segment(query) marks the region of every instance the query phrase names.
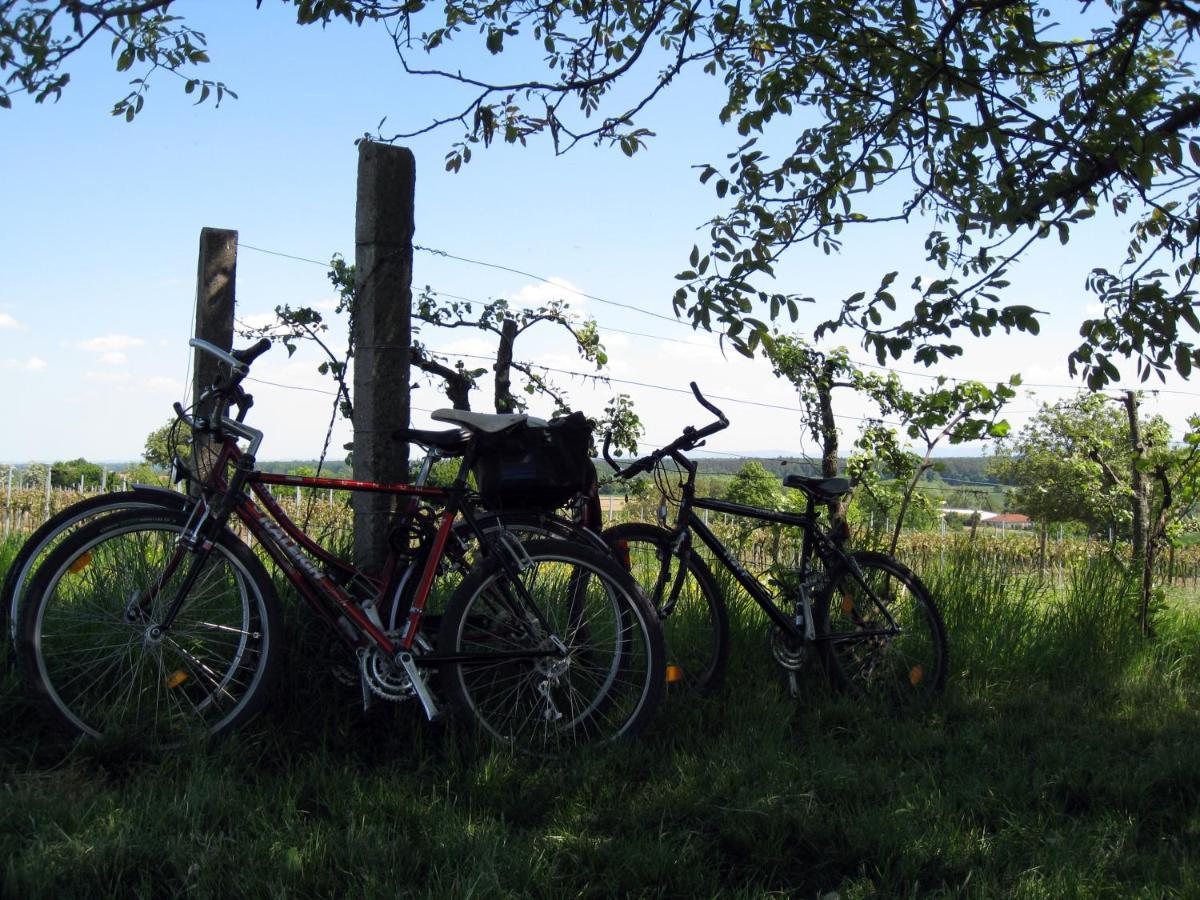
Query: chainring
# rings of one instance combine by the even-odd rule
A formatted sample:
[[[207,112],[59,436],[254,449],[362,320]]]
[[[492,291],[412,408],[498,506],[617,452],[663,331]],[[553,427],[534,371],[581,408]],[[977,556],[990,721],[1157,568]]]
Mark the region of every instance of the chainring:
[[[768,637],[769,646],[772,656],[781,667],[788,671],[798,671],[803,668],[809,657],[809,648],[801,642],[777,627],[772,627]]]
[[[376,647],[372,646],[361,650],[359,660],[360,676],[371,692],[376,696],[389,701],[398,702],[413,698],[416,694],[415,688],[407,673],[397,666]],[[397,633],[389,632],[388,636],[394,640],[398,637]]]

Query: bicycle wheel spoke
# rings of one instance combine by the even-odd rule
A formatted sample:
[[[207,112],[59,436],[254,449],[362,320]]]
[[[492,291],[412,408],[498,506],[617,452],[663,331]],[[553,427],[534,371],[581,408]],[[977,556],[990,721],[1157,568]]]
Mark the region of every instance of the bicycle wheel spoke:
[[[881,554],[862,552],[853,555],[854,564],[831,574],[831,582],[815,611],[825,665],[834,683],[853,692],[868,695],[876,695],[898,705],[935,695],[943,688],[947,667],[947,651],[944,627],[934,601],[917,577],[899,562]]]
[[[72,728],[93,736],[121,732],[142,734],[158,743],[178,741],[190,734],[214,733],[253,711],[249,704],[263,684],[271,644],[267,602],[269,583],[248,549],[238,543],[215,542],[186,596],[179,596],[194,557],[180,554],[179,536],[187,520],[183,513],[151,519],[128,513],[81,528],[49,556],[31,591],[37,594],[24,614],[30,670],[51,711]],[[159,629],[163,615],[181,600],[173,625]]]
[[[666,647],[667,677],[676,688],[701,693],[716,690],[723,678],[729,651],[729,624],[724,598],[705,562],[692,549],[687,551],[686,562],[672,549],[678,546],[673,533],[657,526],[643,523],[625,523],[605,530],[604,536],[619,558],[626,562],[631,575],[640,584],[658,613]]]
[[[496,564],[465,581],[451,602],[442,626],[442,652],[479,654],[529,652],[529,659],[510,659],[447,666],[442,674],[451,698],[496,738],[534,753],[555,753],[589,741],[612,739],[632,727],[661,691],[661,658],[651,641],[650,620],[634,591],[617,584],[625,578],[605,557],[558,542],[533,542],[526,547],[532,562],[514,582]]]

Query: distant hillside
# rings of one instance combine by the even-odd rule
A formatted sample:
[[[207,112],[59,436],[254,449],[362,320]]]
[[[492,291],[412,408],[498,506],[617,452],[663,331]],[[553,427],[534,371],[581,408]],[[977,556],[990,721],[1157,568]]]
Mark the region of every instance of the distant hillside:
[[[749,462],[757,462],[781,480],[788,474],[815,475],[819,473],[819,462],[795,457],[774,457],[745,456],[741,457],[698,457],[699,474],[718,477],[731,476]],[[926,474],[926,480],[953,483],[957,481],[1000,485],[999,481],[987,472],[989,457],[964,456],[935,458],[933,470]],[[265,471],[282,473],[298,469],[316,470],[317,460],[289,460],[259,461],[259,467]],[[340,460],[326,460],[322,468],[322,474],[331,477],[351,477],[350,465]],[[603,478],[609,472],[608,465],[598,460],[597,468]],[[840,459],[839,470],[844,469],[845,459]]]
[[[746,457],[707,458],[697,459],[699,475],[733,475],[748,462],[756,462],[781,479],[790,474],[815,475],[819,473],[819,462],[795,457]],[[934,469],[926,474],[926,480],[978,482],[989,484],[999,484],[998,480],[988,473],[987,468],[990,458],[974,456],[934,458]],[[844,470],[845,462],[843,457],[839,462],[839,471]]]

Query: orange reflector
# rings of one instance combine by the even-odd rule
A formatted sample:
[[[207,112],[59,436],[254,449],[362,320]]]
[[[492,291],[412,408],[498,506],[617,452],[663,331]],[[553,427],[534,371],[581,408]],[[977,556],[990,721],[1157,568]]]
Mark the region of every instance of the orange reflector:
[[[923,679],[924,675],[923,665],[918,664],[910,670],[909,678],[910,682],[914,687],[919,685]]]
[[[77,574],[89,565],[92,559],[92,554],[86,551],[71,564],[68,571],[72,574]]]
[[[622,540],[615,543],[615,548],[618,559],[622,566],[627,570],[632,570],[632,564],[628,541]]]
[[[848,593],[844,593],[842,598],[841,607],[843,614],[850,615],[854,610],[854,604],[851,595]]]
[[[177,670],[167,678],[165,684],[168,689],[174,689],[178,687],[188,680],[188,674],[182,670]]]
[[[667,683],[675,683],[683,680],[683,670],[678,665],[670,664],[666,668],[666,679]]]

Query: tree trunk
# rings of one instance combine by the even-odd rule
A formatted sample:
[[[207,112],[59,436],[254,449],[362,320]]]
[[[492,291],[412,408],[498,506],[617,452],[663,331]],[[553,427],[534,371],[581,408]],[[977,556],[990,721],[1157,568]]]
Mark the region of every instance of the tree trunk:
[[[833,478],[838,476],[839,444],[838,433],[832,405],[832,392],[834,372],[832,363],[826,358],[820,376],[815,381],[819,404],[821,424],[822,456],[822,475],[826,478]],[[827,503],[831,526],[831,530],[834,535],[847,535],[847,498],[843,496]]]
[[[427,358],[414,348],[411,358],[411,365],[428,374],[434,375],[443,379],[445,393],[455,410],[470,411],[469,395],[473,382],[470,376],[459,370],[446,366]]]
[[[495,366],[495,410],[498,414],[515,412],[516,404],[511,391],[511,375],[514,343],[518,332],[517,321],[510,319],[505,319],[502,324]]]
[[[889,548],[889,555],[895,555],[905,515],[921,478],[925,471],[930,468],[930,457],[928,452],[919,466],[915,475],[907,486],[897,513],[897,518]]]
[[[1153,587],[1152,558],[1149,536],[1150,521],[1149,498],[1149,485],[1142,468],[1145,447],[1141,439],[1138,418],[1138,401],[1135,392],[1127,390],[1122,401],[1127,413],[1131,451],[1131,476],[1130,485],[1132,521],[1132,548],[1131,571],[1137,574],[1139,585],[1139,623],[1143,634],[1150,634],[1149,611]]]

